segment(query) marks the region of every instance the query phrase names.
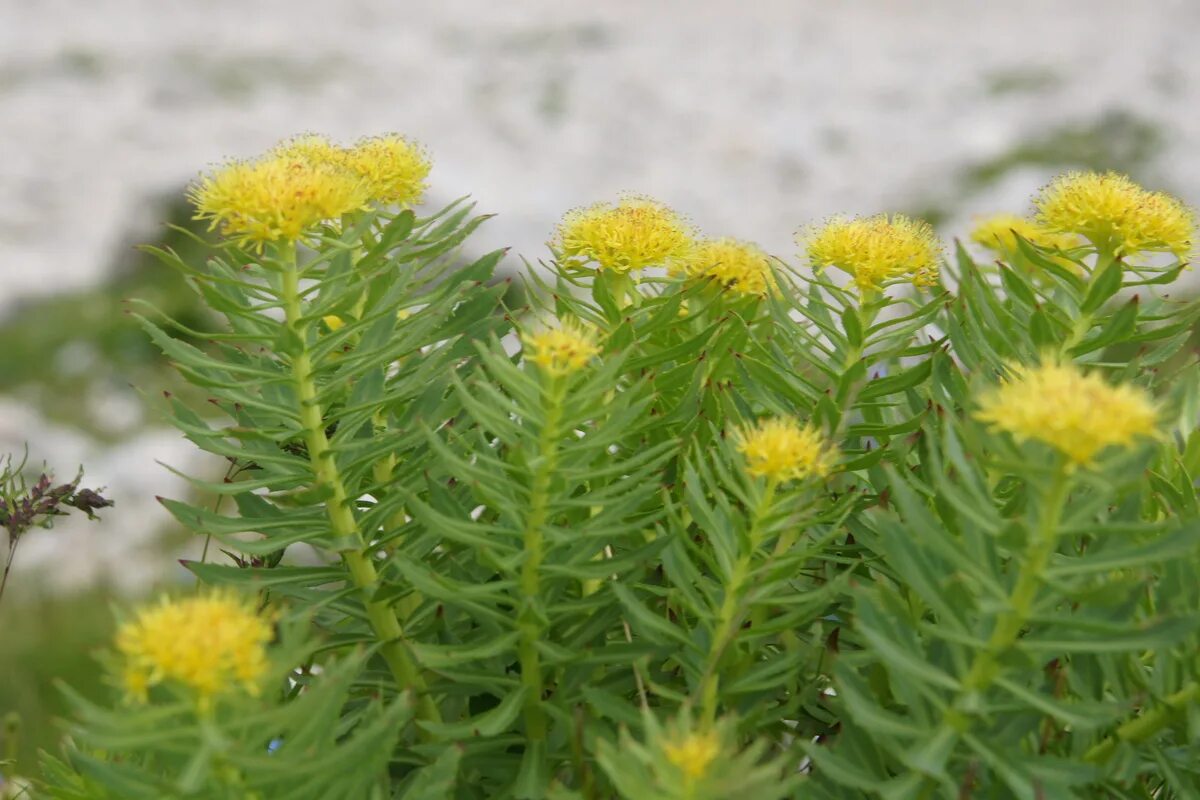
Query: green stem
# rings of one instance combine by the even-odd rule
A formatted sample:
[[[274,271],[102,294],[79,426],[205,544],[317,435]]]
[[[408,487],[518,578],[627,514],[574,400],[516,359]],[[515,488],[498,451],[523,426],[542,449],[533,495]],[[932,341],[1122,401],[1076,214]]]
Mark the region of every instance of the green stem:
[[[702,720],[708,725],[715,723],[720,681],[720,662],[740,629],[744,613],[745,593],[750,576],[754,556],[762,543],[764,523],[774,503],[778,484],[777,480],[769,478],[758,500],[747,535],[748,545],[735,564],[725,591],[714,629],[715,633],[706,662],[705,669],[697,690],[702,705]]]
[[[1094,312],[1081,312],[1079,316],[1074,320],[1067,338],[1062,344],[1061,352],[1066,355],[1069,350],[1079,344],[1091,329],[1094,316]],[[1110,247],[1098,245],[1096,262],[1092,269],[1090,274],[1093,278],[1100,273],[1116,260],[1116,255]]]
[[[978,656],[963,682],[963,688],[968,691],[985,690],[995,678],[997,659],[1015,643],[1021,631],[1032,614],[1037,592],[1050,557],[1056,551],[1058,540],[1058,525],[1070,488],[1069,475],[1061,460],[1043,500],[1037,530],[1029,543],[1025,558],[1019,569],[1017,580],[1010,595],[1007,610],[1000,616],[985,648]]]
[[[544,529],[548,519],[551,482],[557,467],[562,407],[565,385],[560,377],[546,375],[544,421],[539,434],[538,456],[531,483],[530,508],[524,531],[524,556],[520,576],[522,607],[518,624],[519,630],[518,656],[521,669],[521,681],[526,690],[523,712],[526,734],[532,746],[546,740],[547,725],[542,703],[544,688],[540,657],[537,647],[543,628],[538,607],[540,599],[540,569],[544,556]]]
[[[350,547],[339,551],[355,585],[360,591],[372,630],[381,644],[381,652],[399,688],[411,688],[419,697],[418,716],[423,719],[435,721],[441,718],[436,705],[428,695],[425,681],[404,647],[402,628],[391,606],[373,599],[380,582],[373,562],[364,552],[368,546],[355,518],[326,433],[323,413],[317,398],[317,389],[308,341],[308,323],[304,318],[299,286],[299,274],[293,249],[280,250],[283,263],[281,283],[286,324],[294,334],[295,351],[292,355],[291,366],[309,458],[318,485],[327,489],[326,511],[337,548]]]
[[[857,345],[850,345],[843,361],[841,372],[845,374],[861,360],[868,344],[868,331],[878,313],[879,308],[875,304],[873,295],[865,295],[860,298],[859,304],[855,309],[855,316],[858,322],[861,334],[860,341]]]
[[[1200,682],[1193,681],[1177,692],[1165,698],[1162,704],[1122,724],[1115,732],[1087,751],[1084,756],[1084,760],[1090,763],[1103,763],[1110,757],[1120,742],[1141,742],[1151,737],[1168,724],[1182,710],[1190,703],[1200,699]]]

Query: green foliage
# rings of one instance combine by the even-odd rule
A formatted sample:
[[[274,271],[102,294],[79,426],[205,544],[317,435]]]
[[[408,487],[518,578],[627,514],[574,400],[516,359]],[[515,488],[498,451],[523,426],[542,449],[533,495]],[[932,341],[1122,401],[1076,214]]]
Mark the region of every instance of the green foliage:
[[[215,331],[196,331],[142,302],[138,319],[182,375],[209,399],[204,415],[174,394],[165,403],[184,436],[234,465],[227,482],[196,484],[231,500],[223,512],[168,499],[163,503],[184,526],[219,543],[230,559],[188,565],[204,583],[244,590],[308,626],[302,642],[280,646],[274,690],[209,710],[183,699],[111,710],[79,698],[64,755],[47,760],[45,793],[52,797],[690,798],[747,797],[1193,797],[1200,791],[1197,744],[1200,522],[1198,508],[1200,383],[1194,354],[1180,354],[1200,307],[1160,295],[1183,265],[1142,266],[1088,249],[1053,253],[1021,241],[1023,269],[978,263],[961,248],[932,290],[887,286],[867,294],[774,264],[778,292],[758,298],[698,278],[619,274],[553,263],[528,273],[528,307],[508,307],[493,276],[503,251],[462,266],[455,253],[483,219],[461,201],[429,217],[375,209],[323,228],[310,247],[268,246],[262,254],[218,243],[205,264],[155,249],[226,322]],[[979,396],[1013,364],[1035,365],[1054,356],[1148,390],[1162,403],[1162,435],[1073,466],[1043,442],[1017,440],[975,419]],[[841,453],[831,474],[787,480],[746,470],[744,427],[765,416],[809,420]],[[599,351],[586,363],[556,372],[533,358],[541,328],[578,320]]]

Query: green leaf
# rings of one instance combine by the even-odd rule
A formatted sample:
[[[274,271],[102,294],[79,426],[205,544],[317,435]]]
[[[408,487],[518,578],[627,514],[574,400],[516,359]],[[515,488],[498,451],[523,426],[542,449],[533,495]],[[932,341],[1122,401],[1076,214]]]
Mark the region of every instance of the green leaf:
[[[527,691],[524,686],[508,694],[493,708],[486,712],[459,722],[446,722],[440,723],[424,720],[418,720],[418,725],[443,740],[457,740],[481,737],[494,737],[508,731],[521,713]]]
[[[1085,295],[1080,305],[1080,311],[1085,314],[1090,314],[1101,308],[1107,300],[1113,296],[1120,290],[1125,266],[1118,260],[1112,260],[1098,273],[1092,275]]]

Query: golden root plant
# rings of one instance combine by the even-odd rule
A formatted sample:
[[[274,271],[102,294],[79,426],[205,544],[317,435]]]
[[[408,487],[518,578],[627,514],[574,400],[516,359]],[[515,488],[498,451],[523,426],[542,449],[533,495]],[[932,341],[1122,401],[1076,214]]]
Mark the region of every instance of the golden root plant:
[[[216,234],[205,264],[157,252],[225,322],[216,330],[190,330],[141,305],[145,330],[207,402],[165,401],[182,434],[231,466],[225,480],[193,479],[224,504],[162,500],[176,518],[226,555],[186,563],[204,588],[128,616],[108,661],[122,698],[102,706],[79,699],[65,752],[46,759],[41,795],[59,798],[628,798],[632,800],[723,798],[1185,798],[1200,795],[1200,503],[1200,382],[1190,341],[1200,305],[1168,293],[1191,251],[1196,219],[1181,203],[1115,175],[1066,174],[1035,198],[1033,216],[989,219],[974,236],[989,252],[947,251],[926,223],[898,215],[835,219],[800,232],[797,268],[723,232],[706,239],[671,208],[634,196],[569,212],[550,240],[550,258],[514,287],[497,276],[505,250],[465,259],[470,235],[486,219],[462,201],[432,212],[421,206],[430,160],[413,142],[389,135],[346,147],[308,136],[202,177],[190,197]]]

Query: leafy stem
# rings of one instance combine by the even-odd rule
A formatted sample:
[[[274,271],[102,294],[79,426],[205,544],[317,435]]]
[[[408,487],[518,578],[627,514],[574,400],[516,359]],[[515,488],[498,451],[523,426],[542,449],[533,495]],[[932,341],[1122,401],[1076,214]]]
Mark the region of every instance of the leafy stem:
[[[328,491],[326,509],[335,543],[355,585],[361,592],[370,625],[381,646],[380,650],[399,688],[411,688],[420,698],[418,716],[426,720],[438,720],[440,715],[436,705],[428,695],[424,679],[403,645],[404,634],[396,614],[388,604],[373,599],[379,584],[378,573],[372,560],[364,553],[368,545],[360,530],[326,434],[323,413],[317,397],[317,388],[308,340],[309,323],[303,312],[299,282],[299,273],[294,248],[283,248],[281,252],[281,294],[286,324],[291,332],[291,369],[297,395],[299,415],[316,483]]]
[[[520,574],[520,588],[522,607],[519,620],[519,641],[518,650],[522,684],[526,691],[523,712],[527,738],[533,743],[540,743],[546,739],[546,717],[542,707],[543,681],[538,644],[544,628],[538,602],[541,594],[540,569],[545,555],[544,530],[549,512],[551,481],[557,468],[558,452],[565,386],[561,377],[546,373],[544,390],[542,395],[544,416],[538,439],[538,449],[531,482],[530,505],[523,536],[524,556]]]
[[[1088,750],[1084,756],[1084,760],[1091,763],[1103,763],[1111,756],[1120,742],[1140,742],[1149,738],[1162,729],[1184,709],[1187,705],[1200,699],[1200,682],[1192,681],[1179,691],[1164,698],[1162,704],[1120,725],[1115,732]]]
[[[745,610],[746,591],[754,556],[762,543],[766,521],[774,504],[779,483],[777,479],[768,479],[762,492],[758,497],[747,535],[746,547],[735,564],[726,587],[714,630],[715,632],[698,689],[698,693],[702,706],[702,718],[708,726],[715,723],[720,681],[720,662],[739,631]]]
[[[1064,460],[1059,456],[1050,482],[1042,496],[1036,529],[1019,564],[1017,578],[1004,611],[1000,614],[985,647],[977,652],[969,670],[961,682],[961,689],[955,702],[947,708],[943,721],[942,733],[948,736],[967,727],[968,712],[963,709],[964,702],[973,695],[987,690],[998,676],[999,659],[1017,640],[1032,614],[1037,593],[1050,557],[1057,548],[1060,519],[1071,488],[1070,472]]]

